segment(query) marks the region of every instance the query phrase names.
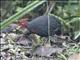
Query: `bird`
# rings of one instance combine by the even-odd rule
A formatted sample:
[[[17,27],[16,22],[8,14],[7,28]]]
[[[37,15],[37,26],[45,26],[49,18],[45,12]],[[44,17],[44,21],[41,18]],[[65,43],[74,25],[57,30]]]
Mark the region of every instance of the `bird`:
[[[19,22],[19,26],[23,28],[25,28],[29,31],[24,33],[26,35],[32,34],[36,34],[42,37],[48,37],[49,35],[52,36],[56,34],[57,35],[61,35],[61,22],[57,17],[49,15],[50,16],[46,15],[41,15],[43,16],[40,16],[30,21],[29,22],[24,19],[20,20]],[[50,29],[48,29],[49,26]],[[48,22],[49,22],[49,23],[48,24]],[[49,32],[49,33],[48,34],[48,32]]]

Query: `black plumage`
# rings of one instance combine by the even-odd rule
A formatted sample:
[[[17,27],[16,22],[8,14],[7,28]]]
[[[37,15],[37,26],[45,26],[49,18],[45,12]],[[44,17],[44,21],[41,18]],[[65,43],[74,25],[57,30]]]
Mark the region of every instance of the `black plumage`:
[[[59,19],[53,16],[49,16],[49,19],[48,17],[48,16],[44,15],[42,16],[40,16],[32,20],[33,21],[28,22],[28,24],[25,24],[28,26],[26,27],[29,31],[29,33],[33,33],[43,37],[47,37],[48,35],[48,30],[49,30],[48,27],[50,27],[50,32],[49,32],[50,36],[54,35],[57,34],[55,35],[60,35],[61,33],[61,23]],[[48,19],[49,21],[49,23],[48,23]],[[49,24],[50,24],[51,25],[47,25]],[[27,32],[26,34],[28,34]]]

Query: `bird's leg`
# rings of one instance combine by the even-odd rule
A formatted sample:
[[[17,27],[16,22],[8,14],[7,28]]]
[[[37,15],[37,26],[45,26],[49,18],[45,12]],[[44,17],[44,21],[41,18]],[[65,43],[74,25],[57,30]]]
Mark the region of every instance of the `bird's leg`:
[[[50,41],[49,39],[51,38],[44,37],[43,40],[43,41],[42,45],[45,46],[50,47],[51,46]]]
[[[42,45],[44,46],[47,42],[48,38],[44,37],[42,39]]]

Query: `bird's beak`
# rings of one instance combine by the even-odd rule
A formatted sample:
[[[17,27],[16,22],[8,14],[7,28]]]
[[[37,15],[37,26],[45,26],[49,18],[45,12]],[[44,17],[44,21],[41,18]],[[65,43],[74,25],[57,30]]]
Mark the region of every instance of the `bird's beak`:
[[[19,26],[16,28],[17,30],[21,28],[21,26]]]

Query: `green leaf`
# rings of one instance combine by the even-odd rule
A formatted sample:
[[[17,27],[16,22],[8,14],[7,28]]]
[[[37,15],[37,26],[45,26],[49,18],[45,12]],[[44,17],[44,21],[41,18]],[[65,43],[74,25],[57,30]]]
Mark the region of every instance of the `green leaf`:
[[[75,36],[74,39],[77,39],[80,35],[80,31],[76,31],[78,32],[75,32]]]

